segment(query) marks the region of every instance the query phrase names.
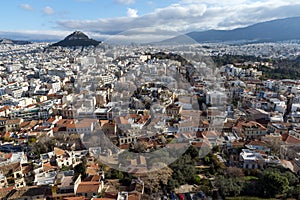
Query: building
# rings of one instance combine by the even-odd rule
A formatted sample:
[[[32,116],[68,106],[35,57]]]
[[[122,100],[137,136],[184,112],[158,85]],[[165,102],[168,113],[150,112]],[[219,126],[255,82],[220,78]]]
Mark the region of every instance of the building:
[[[257,152],[254,152],[248,149],[243,149],[241,153],[240,154],[239,159],[241,163],[243,168],[246,169],[264,169],[266,164],[265,161],[265,160],[261,154]]]
[[[261,137],[266,135],[267,133],[267,129],[262,125],[261,124],[254,121],[248,121],[250,122],[246,122],[242,123],[242,126],[243,132],[246,137],[246,139],[250,140],[255,139],[261,139]]]
[[[81,179],[81,175],[79,175],[79,176],[75,182],[74,189],[76,196],[83,196],[87,198],[92,198],[97,196],[102,190],[104,186],[104,182],[99,180],[97,181],[82,181]]]

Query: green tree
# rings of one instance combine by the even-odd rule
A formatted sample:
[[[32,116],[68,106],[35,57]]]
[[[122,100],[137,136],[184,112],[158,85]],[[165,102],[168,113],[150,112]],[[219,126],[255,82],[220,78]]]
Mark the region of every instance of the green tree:
[[[180,157],[180,158],[170,165],[171,170],[172,168],[173,173],[168,182],[168,188],[169,190],[173,190],[174,188],[184,184],[194,184],[195,182],[196,171],[195,166],[195,161],[189,154],[185,154]]]
[[[194,183],[195,184],[200,185],[201,183],[201,178],[197,175],[195,176],[194,177],[194,181],[193,179]]]
[[[298,184],[299,182],[299,180],[297,176],[291,172],[289,171],[282,173],[283,176],[287,178],[290,186],[293,185]]]
[[[81,163],[75,166],[74,169],[75,175],[79,175],[81,174],[83,180],[86,176],[86,166],[87,162],[85,158],[84,158]]]
[[[199,156],[199,152],[197,148],[193,146],[189,146],[189,147],[185,153],[187,155],[188,155],[193,159],[200,157]]]
[[[264,194],[268,197],[274,197],[279,194],[284,194],[288,191],[289,187],[289,183],[287,178],[283,176],[279,173],[273,172],[269,172],[267,171],[263,173],[263,177],[261,178],[261,182],[264,192]]]
[[[113,169],[112,168],[111,178],[115,179],[119,179],[120,180],[124,178],[124,174],[120,171]]]
[[[239,195],[243,189],[244,184],[242,180],[238,178],[228,178],[221,175],[220,175],[216,177],[216,181],[215,184],[220,191],[222,195],[222,196],[226,197],[231,196],[235,196],[235,197]]]
[[[290,192],[291,196],[297,199],[300,199],[300,185],[298,185],[296,186],[291,188]]]

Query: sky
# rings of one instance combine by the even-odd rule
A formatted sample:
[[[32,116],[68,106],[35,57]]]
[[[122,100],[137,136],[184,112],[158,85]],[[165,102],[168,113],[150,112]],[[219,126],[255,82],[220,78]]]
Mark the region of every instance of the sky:
[[[247,26],[255,23],[289,17],[300,16],[300,0],[190,0],[4,0],[1,1],[0,16],[2,20],[0,22],[0,37],[7,37],[13,39],[44,40],[59,40],[76,30],[82,31],[96,39],[104,39],[109,37],[114,34],[125,35],[126,31],[131,33],[144,32],[143,37],[149,37],[149,32],[155,32],[160,34],[163,30],[167,38],[167,32],[181,33],[185,33],[193,31],[202,31],[212,29],[217,29],[224,30]]]

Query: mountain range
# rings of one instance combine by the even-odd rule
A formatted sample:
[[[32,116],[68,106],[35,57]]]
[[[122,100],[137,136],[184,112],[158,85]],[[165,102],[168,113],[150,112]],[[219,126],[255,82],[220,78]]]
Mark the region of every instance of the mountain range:
[[[300,40],[300,17],[295,17],[293,18],[288,18],[269,21],[255,24],[247,27],[230,30],[211,30],[199,32],[192,32],[166,40],[163,42],[172,43],[181,43],[189,38],[201,43],[206,42],[232,42],[236,41],[253,42],[276,42],[283,41]]]
[[[247,27],[230,30],[218,30],[198,31],[192,32],[159,42],[159,43],[164,44],[181,43],[194,43],[195,41],[200,43],[207,42],[212,42],[245,43],[273,42],[288,41],[300,41],[300,17],[295,17],[291,18],[287,18],[258,23]],[[66,37],[62,40],[58,42],[53,44],[53,46],[73,47],[74,46],[96,46],[101,42],[90,38],[82,32],[76,31]],[[27,41],[4,39],[0,39],[0,44],[29,44],[32,43]]]

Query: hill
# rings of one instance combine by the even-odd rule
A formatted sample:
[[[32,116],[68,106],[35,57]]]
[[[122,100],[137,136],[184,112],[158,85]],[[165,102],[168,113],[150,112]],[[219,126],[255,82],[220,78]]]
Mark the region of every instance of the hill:
[[[79,31],[76,31],[64,38],[64,40],[58,42],[52,45],[53,46],[71,47],[78,46],[96,46],[100,43],[102,42],[91,39],[86,35],[83,33]]]
[[[17,40],[13,40],[2,38],[4,39],[0,39],[0,44],[7,44],[18,45],[22,45],[31,44],[31,42],[27,41]]]

